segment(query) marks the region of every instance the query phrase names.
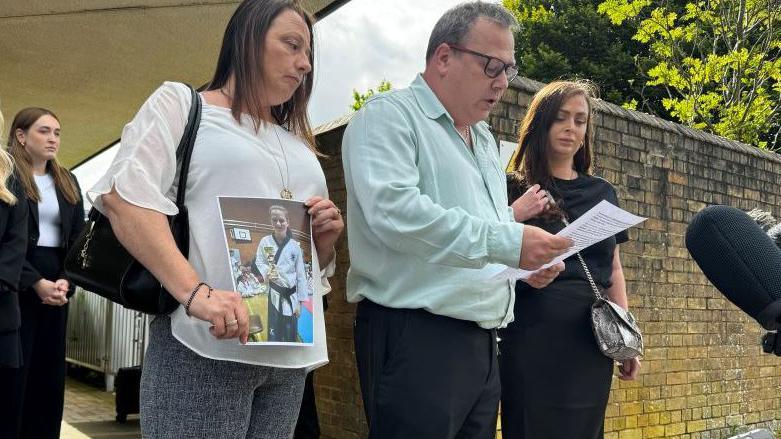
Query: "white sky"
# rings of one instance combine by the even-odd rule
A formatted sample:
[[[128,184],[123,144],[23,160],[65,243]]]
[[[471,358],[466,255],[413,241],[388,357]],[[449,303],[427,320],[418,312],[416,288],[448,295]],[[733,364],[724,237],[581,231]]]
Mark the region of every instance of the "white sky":
[[[438,19],[445,11],[464,0],[353,0],[315,25],[315,85],[310,104],[310,116],[313,128],[351,112],[353,88],[362,93],[369,88],[376,88],[380,81],[385,79],[391,82],[394,88],[405,88],[425,66],[425,51],[431,30]],[[116,154],[116,145],[75,170],[83,189],[91,188],[105,172]]]
[[[425,51],[430,33],[435,23],[446,10],[458,4],[463,0],[352,0],[315,25],[315,84],[310,106],[310,116],[313,128],[350,112],[353,88],[362,93],[369,88],[376,88],[380,81],[385,79],[391,82],[394,88],[405,88],[425,66]]]

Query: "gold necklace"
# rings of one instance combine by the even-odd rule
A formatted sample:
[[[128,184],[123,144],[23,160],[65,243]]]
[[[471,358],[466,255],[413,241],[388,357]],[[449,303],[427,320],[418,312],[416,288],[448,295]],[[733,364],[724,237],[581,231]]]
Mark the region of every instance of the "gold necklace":
[[[288,186],[290,181],[288,164],[285,151],[278,134],[276,130],[276,125],[270,124],[276,138],[285,163],[285,174],[288,179],[283,178],[282,170],[279,162],[275,155],[271,155],[277,167],[283,187],[280,193],[280,197],[284,199],[291,200],[293,199],[293,195]],[[226,92],[222,86],[219,90],[225,97],[232,101],[233,97]]]
[[[280,197],[284,199],[293,200],[293,194],[288,187],[290,180],[288,162],[286,156],[285,150],[282,144],[278,134],[276,130],[276,125],[270,125],[278,141],[279,148],[282,153],[285,165],[285,174],[287,177],[287,179],[283,178],[282,169],[275,155],[272,154],[272,158],[273,158],[278,170],[282,184],[282,189],[280,192]]]

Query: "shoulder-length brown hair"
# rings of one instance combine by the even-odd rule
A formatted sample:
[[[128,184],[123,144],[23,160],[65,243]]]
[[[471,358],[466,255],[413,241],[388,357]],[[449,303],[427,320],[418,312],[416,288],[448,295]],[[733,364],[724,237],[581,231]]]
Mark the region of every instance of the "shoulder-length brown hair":
[[[580,95],[585,98],[589,109],[585,136],[583,145],[574,156],[574,168],[578,173],[589,174],[591,170],[592,158],[593,128],[593,100],[596,96],[596,88],[590,81],[555,81],[548,84],[535,94],[524,118],[520,129],[518,147],[513,155],[508,168],[524,186],[531,186],[538,183],[543,189],[556,191],[554,180],[550,170],[548,154],[548,140],[550,127],[554,122],[562,105],[570,97]]]
[[[54,118],[59,122],[59,118],[49,110],[37,107],[30,107],[22,110],[17,113],[11,125],[8,140],[9,153],[13,157],[19,180],[28,198],[36,203],[41,201],[41,196],[34,179],[32,168],[32,159],[22,144],[18,141],[16,131],[20,130],[27,132],[34,123],[43,116],[48,115]],[[69,171],[65,168],[55,158],[48,161],[46,165],[47,170],[53,177],[56,187],[70,204],[75,204],[80,200],[81,196],[74,180]]]
[[[307,114],[307,108],[313,85],[314,59],[313,19],[300,5],[297,0],[244,0],[238,7],[229,21],[224,36],[214,75],[207,90],[217,90],[225,86],[230,77],[234,76],[234,86],[231,110],[234,118],[240,122],[241,112],[246,112],[254,119],[256,131],[261,125],[264,106],[262,98],[263,94],[264,74],[262,66],[264,45],[268,31],[274,19],[285,10],[291,10],[299,14],[305,21],[310,33],[310,42],[311,51],[309,58],[312,69],[305,77],[290,99],[284,103],[271,108],[272,115],[278,124],[287,126],[290,131],[303,139],[314,152],[316,151],[315,141]]]

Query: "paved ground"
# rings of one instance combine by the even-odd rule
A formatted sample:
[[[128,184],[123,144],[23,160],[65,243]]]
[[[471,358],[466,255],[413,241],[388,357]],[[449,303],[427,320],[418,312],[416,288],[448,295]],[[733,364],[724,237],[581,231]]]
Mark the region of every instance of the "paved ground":
[[[104,391],[99,384],[88,384],[86,380],[81,380],[68,376],[66,380],[65,401],[63,421],[60,439],[83,439],[96,438],[119,439],[136,439],[141,438],[138,415],[129,415],[126,423],[122,424],[115,421],[116,414],[115,409],[114,394]],[[500,430],[497,434],[497,439],[502,439]]]
[[[65,439],[105,438],[118,439],[134,439],[141,438],[137,415],[130,415],[126,423],[122,424],[115,421],[115,414],[114,394],[106,392],[100,388],[68,376],[66,380],[65,403],[62,428],[60,438]]]

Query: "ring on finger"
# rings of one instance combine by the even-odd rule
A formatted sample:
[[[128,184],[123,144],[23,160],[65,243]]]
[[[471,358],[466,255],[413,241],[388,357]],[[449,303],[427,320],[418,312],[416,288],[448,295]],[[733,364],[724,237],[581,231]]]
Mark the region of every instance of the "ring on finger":
[[[236,326],[238,325],[238,321],[239,320],[236,319],[226,322],[226,326]]]

